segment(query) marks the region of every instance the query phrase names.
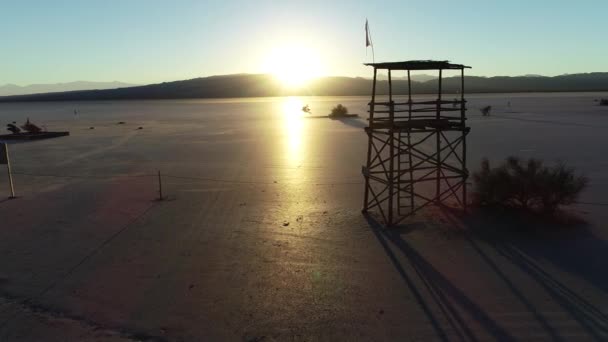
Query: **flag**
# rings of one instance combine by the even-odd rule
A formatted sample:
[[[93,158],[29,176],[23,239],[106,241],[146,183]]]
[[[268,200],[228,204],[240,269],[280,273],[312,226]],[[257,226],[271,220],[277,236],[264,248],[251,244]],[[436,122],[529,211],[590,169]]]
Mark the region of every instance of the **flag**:
[[[368,20],[366,19],[365,25],[366,41],[366,47],[369,47],[371,44],[371,42],[369,30]]]
[[[0,164],[8,164],[8,152],[6,143],[0,143]]]
[[[372,51],[372,62],[375,63],[375,59],[374,46],[371,37],[369,26],[367,18],[366,19],[365,25],[366,37],[366,58],[367,56],[367,48],[370,47],[371,47]]]

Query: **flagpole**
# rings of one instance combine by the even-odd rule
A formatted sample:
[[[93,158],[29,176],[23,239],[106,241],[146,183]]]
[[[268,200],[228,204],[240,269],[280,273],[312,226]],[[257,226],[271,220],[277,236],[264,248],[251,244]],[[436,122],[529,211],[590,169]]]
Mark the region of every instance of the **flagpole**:
[[[373,41],[371,45],[370,43],[372,51],[372,60],[374,64],[375,62],[375,55]],[[370,40],[371,42],[371,38],[370,36]]]

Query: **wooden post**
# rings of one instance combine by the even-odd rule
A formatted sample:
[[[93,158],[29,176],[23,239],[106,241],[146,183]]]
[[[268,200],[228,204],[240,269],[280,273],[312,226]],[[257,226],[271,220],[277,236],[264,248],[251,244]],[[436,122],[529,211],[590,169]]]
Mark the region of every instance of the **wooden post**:
[[[394,220],[393,219],[394,188],[394,170],[395,148],[395,134],[394,109],[392,91],[392,78],[391,69],[388,69],[389,100],[389,119],[390,123],[389,134],[390,144],[389,148],[390,152],[389,171],[388,178],[389,176],[389,183],[388,214],[388,226],[392,226]]]
[[[438,89],[438,95],[436,107],[436,119],[438,120],[440,119],[441,111],[442,90],[442,69],[439,69]]]
[[[388,139],[390,139],[389,151],[390,155],[389,166],[388,179],[389,177],[388,183],[389,187],[388,208],[388,226],[392,226],[394,221],[393,218],[393,212],[394,190],[394,170],[395,148],[395,137],[394,139],[395,132],[394,127],[390,127],[389,132]]]
[[[159,193],[159,200],[163,201],[162,185],[161,174],[159,169],[158,171],[158,177]]]
[[[466,134],[467,136],[466,128],[465,115],[466,109],[465,105],[464,88],[464,67],[461,70],[461,118],[462,140],[462,168],[465,172],[462,191],[463,207],[465,214],[467,210],[467,191],[468,171],[466,165],[467,159],[467,155]]]
[[[436,115],[437,125],[435,129],[436,139],[436,146],[437,150],[436,159],[437,166],[436,175],[436,199],[437,203],[441,203],[440,197],[441,193],[441,184],[440,180],[441,174],[441,144],[440,123],[439,123],[441,111],[442,89],[442,69],[439,69],[438,90],[438,95],[436,107]]]
[[[15,194],[13,181],[11,169],[10,164],[7,164],[8,175],[10,190],[10,197],[8,198],[12,199],[16,198]]]
[[[414,211],[414,178],[413,165],[412,152],[411,131],[410,127],[407,132],[408,157],[410,185],[409,189],[411,213]],[[408,120],[412,120],[412,107],[413,109],[412,96],[411,73],[409,69],[407,70],[408,90]]]
[[[376,90],[377,70],[374,66],[374,73],[372,91],[372,96],[370,104],[369,122],[366,131],[368,135],[368,143],[366,167],[366,174],[364,174],[365,182],[364,203],[362,211],[363,213],[367,212],[368,207],[369,191],[369,174],[369,170],[371,159],[372,146],[371,145],[373,142],[372,132],[373,126],[374,117],[375,99]]]
[[[388,76],[389,96],[389,119],[392,127],[394,124],[394,110],[392,92],[392,78],[391,69],[389,69],[388,72]]]
[[[412,99],[411,82],[411,78],[410,71],[408,68],[407,72],[408,84],[408,104],[409,108],[408,113],[408,119],[411,120],[412,118]]]
[[[377,77],[377,70],[375,66],[374,68],[374,73],[372,91],[372,96],[370,104],[370,105],[369,126],[372,127],[373,125],[374,116],[375,104],[376,87]]]
[[[461,71],[461,91],[460,89],[461,97],[461,124],[463,127],[464,129],[465,125],[465,113],[466,109],[465,105],[464,88],[464,68],[462,68]]]
[[[3,147],[5,155],[4,158],[6,162],[7,166],[8,178],[10,191],[10,195],[9,198],[12,199],[16,198],[15,194],[11,168],[8,146],[6,143],[3,143]]]
[[[11,168],[9,154],[8,149],[8,145],[5,143],[1,143],[0,146],[0,164],[6,164],[7,166],[8,180],[9,184],[10,194],[9,199],[13,199],[16,198],[15,195]]]

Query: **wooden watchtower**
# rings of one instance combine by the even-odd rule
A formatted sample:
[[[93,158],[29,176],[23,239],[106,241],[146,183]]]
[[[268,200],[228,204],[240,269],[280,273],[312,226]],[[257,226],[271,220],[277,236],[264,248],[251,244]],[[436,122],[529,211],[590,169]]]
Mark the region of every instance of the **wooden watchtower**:
[[[451,198],[466,210],[467,196],[466,182],[469,174],[466,165],[466,137],[470,130],[466,125],[466,102],[464,92],[464,70],[470,67],[445,61],[406,61],[402,62],[372,63],[366,65],[374,67],[372,95],[369,105],[369,123],[365,130],[368,136],[367,164],[361,169],[365,179],[365,189],[363,213],[373,210],[380,215],[386,226],[396,225],[415,212],[432,203],[440,204]],[[412,90],[411,71],[434,71],[438,73],[436,95],[420,95],[413,99]],[[458,73],[460,77],[458,95],[444,98],[442,86],[444,70]],[[403,94],[398,96],[394,94],[393,79],[395,71],[405,72],[407,77],[407,95]],[[388,74],[388,95],[381,100],[377,90],[377,78],[378,70],[386,70]]]

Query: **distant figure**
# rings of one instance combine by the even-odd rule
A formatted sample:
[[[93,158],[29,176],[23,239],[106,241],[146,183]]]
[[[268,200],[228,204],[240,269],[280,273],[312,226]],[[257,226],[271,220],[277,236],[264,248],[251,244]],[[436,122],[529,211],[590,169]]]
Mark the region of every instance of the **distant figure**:
[[[77,113],[77,111],[75,108],[74,110],[74,114],[76,117]]]
[[[17,134],[21,132],[21,129],[14,124],[7,124],[7,130],[8,130],[14,134]]]
[[[30,122],[29,118],[28,117],[26,122],[21,128],[27,132],[32,133],[39,133],[42,131],[41,128]]]
[[[492,108],[491,106],[486,106],[480,109],[480,110],[483,116],[489,116]]]
[[[309,106],[308,104],[306,105],[303,107],[302,106],[302,111],[306,113],[310,114],[311,111]]]

